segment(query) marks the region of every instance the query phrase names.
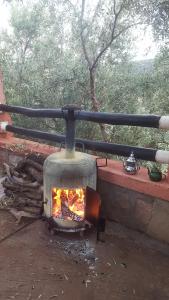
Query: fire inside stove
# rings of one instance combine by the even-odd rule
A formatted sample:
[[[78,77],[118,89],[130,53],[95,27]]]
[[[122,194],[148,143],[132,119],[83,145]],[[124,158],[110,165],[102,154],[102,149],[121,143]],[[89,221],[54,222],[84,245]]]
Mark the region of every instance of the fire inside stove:
[[[86,207],[85,198],[85,190],[84,188],[74,189],[69,189],[53,188],[52,191],[52,213],[53,217],[58,218],[64,220],[68,220],[80,222],[84,221],[85,217],[85,205]]]

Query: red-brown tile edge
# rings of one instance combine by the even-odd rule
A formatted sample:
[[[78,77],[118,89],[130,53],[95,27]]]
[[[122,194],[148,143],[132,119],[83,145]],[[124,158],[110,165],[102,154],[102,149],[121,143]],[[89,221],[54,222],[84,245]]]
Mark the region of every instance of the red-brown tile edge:
[[[106,167],[102,167],[98,168],[98,175],[99,179],[106,181],[113,184],[133,190],[141,193],[165,200],[169,201],[169,184],[167,179],[163,180],[160,182],[154,182],[150,181],[147,173],[147,169],[142,167],[137,175],[129,175],[124,173],[123,169],[123,165],[121,161],[108,160],[108,164]],[[12,152],[17,155],[24,155],[32,152],[47,155],[60,151],[60,149],[56,147],[28,140],[12,137],[6,138],[0,138],[0,149],[6,149]],[[99,164],[102,162],[100,160]]]

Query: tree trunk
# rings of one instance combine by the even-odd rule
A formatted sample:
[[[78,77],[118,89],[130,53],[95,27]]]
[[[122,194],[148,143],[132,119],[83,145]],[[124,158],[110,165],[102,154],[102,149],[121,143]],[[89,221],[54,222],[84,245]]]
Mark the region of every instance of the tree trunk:
[[[96,91],[95,75],[96,71],[95,68],[91,69],[89,69],[90,75],[90,91],[92,106],[92,110],[96,112],[99,112],[100,110],[100,105],[98,101],[97,102]],[[102,137],[104,141],[107,141],[108,139],[106,131],[105,124],[99,124],[101,132]]]

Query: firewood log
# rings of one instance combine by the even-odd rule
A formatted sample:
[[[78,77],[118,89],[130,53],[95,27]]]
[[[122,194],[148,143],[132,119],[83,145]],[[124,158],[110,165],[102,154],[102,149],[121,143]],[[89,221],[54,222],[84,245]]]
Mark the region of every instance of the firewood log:
[[[18,197],[16,197],[15,200],[14,200],[17,207],[22,207],[26,206],[31,207],[35,207],[42,208],[42,201],[35,200],[33,199]]]
[[[27,166],[26,168],[26,172],[30,175],[31,175],[33,179],[40,183],[44,182],[43,181],[43,173],[38,171],[34,168],[30,166]]]
[[[11,177],[13,173],[13,171],[12,171],[10,166],[6,163],[3,163],[3,166],[8,177]]]
[[[35,216],[35,215],[28,212],[22,211],[18,211],[17,209],[13,208],[12,208],[8,211],[17,219],[17,223],[19,224],[22,218],[36,218],[39,216]]]
[[[43,179],[43,171],[42,162],[41,165],[36,157],[33,158],[29,157],[21,160],[16,167],[10,166],[8,164],[4,164],[4,168],[7,175],[6,179],[2,183],[5,190],[4,191],[7,197],[11,198],[13,202],[12,206],[21,210],[31,215],[40,215],[42,211],[43,203],[42,204],[43,198],[43,185],[42,187]],[[42,160],[44,161],[44,157]],[[31,159],[36,159],[34,160]]]
[[[30,213],[36,216],[40,215],[42,211],[42,209],[41,208],[33,207],[29,207],[25,206],[23,209],[23,211]]]
[[[30,167],[32,167],[40,172],[43,172],[43,166],[36,162],[29,159],[24,159],[20,161],[19,161],[15,169],[15,170],[19,172],[20,171],[22,171],[29,166]]]
[[[42,190],[39,185],[35,190],[35,187],[23,186],[9,182],[10,181],[6,180],[4,181],[3,181],[2,185],[7,189],[11,190],[12,192],[21,193],[28,193],[32,194],[31,198],[39,198],[42,194]]]
[[[22,197],[24,196],[25,198],[34,199],[38,201],[41,201],[42,199],[43,194],[42,192],[38,193],[36,193],[32,191],[26,191],[28,192],[21,190],[23,191],[19,190],[12,190],[7,187],[5,190],[5,194],[9,197],[15,198],[18,197]]]
[[[82,218],[73,212],[62,202],[61,204],[61,208],[63,216],[71,217],[72,220],[77,221],[81,221],[82,219]]]
[[[28,154],[27,157],[26,155],[27,159],[33,160],[35,162],[40,163],[38,164],[43,165],[45,160],[47,156],[42,154],[36,153],[30,153],[32,154]]]
[[[23,178],[17,178],[16,176],[12,176],[10,179],[13,183],[23,187],[27,187],[36,188],[40,186],[40,184],[36,181],[33,182],[24,180]]]
[[[41,200],[42,199],[42,195],[44,194],[40,193],[42,194],[36,193],[38,194],[30,192],[26,192],[24,193],[25,197],[32,199]]]

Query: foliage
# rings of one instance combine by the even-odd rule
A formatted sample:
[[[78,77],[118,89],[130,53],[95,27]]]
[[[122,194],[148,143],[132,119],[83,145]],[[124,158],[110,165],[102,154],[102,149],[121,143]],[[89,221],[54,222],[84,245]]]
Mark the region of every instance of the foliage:
[[[169,2],[165,0],[161,0],[163,1],[157,1],[156,5],[156,9],[154,10],[153,17],[153,23],[154,31],[156,38],[163,40],[168,40],[169,36]]]
[[[109,41],[112,29],[111,22],[114,15],[112,3],[116,3],[108,0],[104,1],[98,1],[96,6],[91,9],[87,6],[83,17],[83,29],[80,24],[81,10],[80,0],[74,7],[75,1],[41,0],[30,2],[11,1],[11,31],[0,33],[0,63],[2,67],[4,76],[6,97],[9,104],[22,105],[28,107],[61,107],[65,104],[74,102],[86,110],[91,110],[93,106],[91,99],[89,68],[85,58],[81,37],[82,30],[86,48],[91,61],[95,62],[96,58]],[[95,91],[100,110],[112,112],[147,114],[169,114],[168,100],[169,94],[169,55],[167,43],[160,52],[153,65],[146,69],[140,70],[137,63],[131,61],[130,49],[132,48],[132,42],[131,31],[125,31],[125,28],[130,27],[135,21],[147,24],[153,24],[156,37],[160,36],[165,37],[162,33],[167,31],[161,26],[161,32],[157,31],[159,16],[159,2],[151,0],[133,1],[135,0],[118,1],[115,9],[119,9],[121,4],[125,4],[116,31],[116,36],[122,29],[122,34],[110,44],[98,61],[95,70]],[[169,137],[167,133],[156,130],[133,127],[107,126],[105,131],[111,142],[157,148],[168,149]],[[16,125],[50,131],[64,132],[64,124],[60,120],[28,119],[16,115],[12,117]],[[92,139],[103,139],[98,125],[80,121],[77,126],[77,136]],[[166,24],[168,19],[164,17]]]

